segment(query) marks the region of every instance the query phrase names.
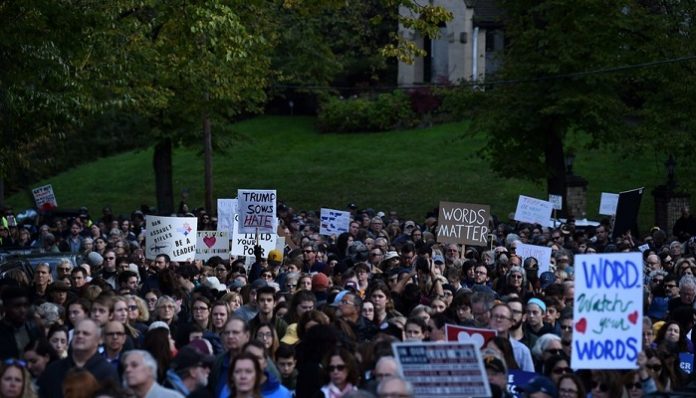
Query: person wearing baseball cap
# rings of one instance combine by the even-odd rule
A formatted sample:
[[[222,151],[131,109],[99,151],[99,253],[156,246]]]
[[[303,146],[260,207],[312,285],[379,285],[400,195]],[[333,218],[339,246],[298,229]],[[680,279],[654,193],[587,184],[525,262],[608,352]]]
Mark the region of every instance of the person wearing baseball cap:
[[[206,355],[201,352],[192,346],[188,345],[179,350],[176,356],[171,363],[170,368],[167,372],[164,387],[176,390],[186,397],[192,394],[198,394],[198,390],[205,389],[208,384],[208,379],[211,367],[215,359],[212,355]]]

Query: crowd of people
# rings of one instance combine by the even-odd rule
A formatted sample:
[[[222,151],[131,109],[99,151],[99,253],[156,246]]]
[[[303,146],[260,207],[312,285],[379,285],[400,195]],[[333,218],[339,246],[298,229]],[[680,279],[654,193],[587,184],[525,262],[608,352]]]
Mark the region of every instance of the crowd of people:
[[[0,281],[3,314],[0,326],[0,397],[329,397],[414,397],[414,386],[402,377],[391,344],[400,341],[445,341],[445,324],[494,329],[497,334],[481,351],[493,397],[507,397],[523,392],[530,397],[639,397],[651,393],[686,389],[693,375],[694,301],[696,297],[696,219],[686,210],[670,232],[656,227],[640,237],[630,233],[612,234],[609,219],[592,228],[577,228],[571,220],[558,228],[492,219],[488,247],[437,243],[437,211],[419,222],[350,205],[351,219],[348,231],[337,236],[320,235],[318,212],[298,211],[280,204],[278,234],[285,237],[286,248],[264,254],[257,245],[253,259],[213,257],[206,261],[175,262],[167,255],[145,256],[145,210],[117,218],[108,207],[95,219],[84,208],[72,217],[41,217],[19,221],[9,210],[0,221],[0,246],[7,251],[35,251],[60,259],[27,267],[5,264]],[[573,370],[570,359],[573,335],[574,261],[575,254],[638,251],[641,246],[644,262],[644,294],[643,347],[634,370]],[[537,258],[519,258],[514,249],[521,243],[551,247],[551,270],[540,273]],[[216,217],[202,208],[192,212],[183,204],[178,215],[198,217],[198,230],[216,230]],[[530,372],[534,376],[523,385],[509,385],[509,374],[515,371]]]

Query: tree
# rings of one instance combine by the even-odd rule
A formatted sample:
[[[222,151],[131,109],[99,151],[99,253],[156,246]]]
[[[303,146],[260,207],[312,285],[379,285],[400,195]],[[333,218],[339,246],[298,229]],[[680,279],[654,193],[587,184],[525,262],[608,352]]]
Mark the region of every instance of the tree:
[[[648,70],[610,70],[617,67],[668,58],[675,54],[673,45],[666,45],[669,23],[662,10],[650,9],[639,2],[628,0],[591,0],[580,2],[564,0],[501,0],[507,45],[504,52],[502,71],[492,79],[501,83],[487,85],[486,99],[475,129],[489,133],[487,152],[494,170],[505,176],[525,176],[535,179],[545,179],[549,193],[565,196],[564,145],[566,136],[572,131],[582,131],[592,138],[589,147],[632,142],[642,136],[641,141],[654,136],[655,120],[669,102],[649,95],[646,89],[657,89],[664,96],[668,96],[671,88],[658,86],[660,81],[670,80],[676,84],[679,74],[670,71],[656,79]]]

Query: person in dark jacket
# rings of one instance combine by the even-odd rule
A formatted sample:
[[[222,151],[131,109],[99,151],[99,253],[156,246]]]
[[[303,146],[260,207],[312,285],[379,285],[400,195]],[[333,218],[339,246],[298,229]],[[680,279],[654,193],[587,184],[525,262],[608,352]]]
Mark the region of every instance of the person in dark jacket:
[[[28,290],[24,288],[16,286],[11,286],[6,288],[2,293],[2,300],[4,304],[5,312],[5,316],[0,322],[0,359],[15,358],[19,358],[24,348],[29,342],[38,338],[41,336],[41,330],[32,320],[28,319],[28,308],[30,304],[30,294]]]
[[[68,371],[74,368],[83,368],[90,372],[100,383],[109,380],[118,383],[119,377],[116,369],[103,357],[97,351],[103,334],[97,323],[90,319],[85,319],[76,326],[71,345],[71,354],[65,358],[50,364],[38,380],[39,397],[49,397],[62,398],[62,384]]]

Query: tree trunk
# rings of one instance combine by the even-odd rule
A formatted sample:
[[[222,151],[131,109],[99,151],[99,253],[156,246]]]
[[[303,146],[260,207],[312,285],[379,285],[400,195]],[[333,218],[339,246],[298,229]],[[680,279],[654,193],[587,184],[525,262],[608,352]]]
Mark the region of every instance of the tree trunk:
[[[205,207],[209,213],[213,213],[213,186],[212,163],[212,142],[211,123],[207,114],[203,116],[204,166],[205,203]]]
[[[161,215],[170,215],[174,213],[173,198],[173,182],[172,159],[172,143],[171,138],[163,138],[155,145],[153,157],[153,166],[155,174],[156,193],[158,213]]]
[[[4,178],[0,177],[0,208],[4,208],[5,206],[5,189]]]
[[[563,205],[562,214],[567,214],[566,185],[565,160],[562,137],[559,129],[550,123],[546,133],[545,158],[545,162],[547,170],[547,189],[549,194],[562,196],[563,200]]]

